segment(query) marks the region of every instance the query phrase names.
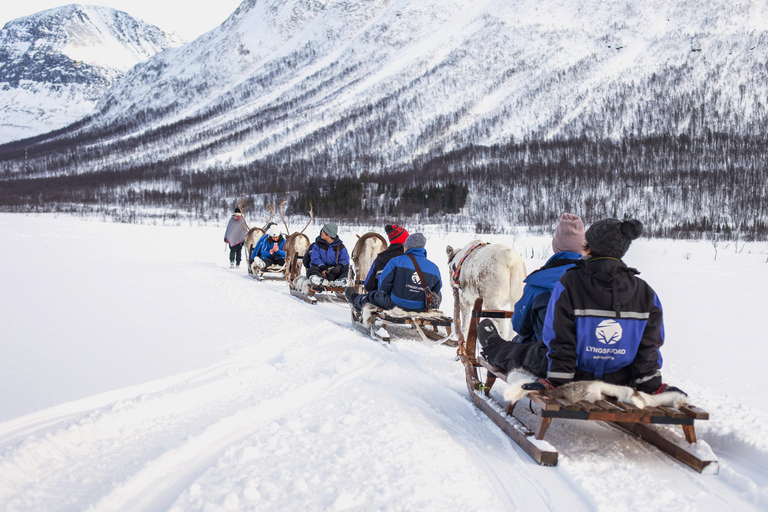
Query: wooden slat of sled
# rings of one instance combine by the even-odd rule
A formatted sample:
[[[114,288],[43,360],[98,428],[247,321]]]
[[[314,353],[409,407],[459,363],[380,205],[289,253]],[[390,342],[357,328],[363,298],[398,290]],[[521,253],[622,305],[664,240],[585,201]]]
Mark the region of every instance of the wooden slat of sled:
[[[513,311],[503,310],[485,310],[477,311],[473,310],[471,314],[473,318],[512,318],[513,314]]]

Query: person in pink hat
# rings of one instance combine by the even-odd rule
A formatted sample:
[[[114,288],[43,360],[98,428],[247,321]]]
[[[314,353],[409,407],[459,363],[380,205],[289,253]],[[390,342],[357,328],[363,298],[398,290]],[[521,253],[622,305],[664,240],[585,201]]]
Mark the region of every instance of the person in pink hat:
[[[540,340],[548,303],[554,285],[566,271],[574,267],[576,262],[583,256],[586,242],[583,221],[579,216],[565,212],[560,218],[552,240],[552,247],[555,254],[548,260],[544,266],[533,272],[526,278],[522,298],[515,304],[512,325],[517,335],[512,341],[516,343],[526,343]],[[478,325],[478,338],[482,345],[491,337],[496,337],[498,341],[502,341],[491,320],[485,320]]]

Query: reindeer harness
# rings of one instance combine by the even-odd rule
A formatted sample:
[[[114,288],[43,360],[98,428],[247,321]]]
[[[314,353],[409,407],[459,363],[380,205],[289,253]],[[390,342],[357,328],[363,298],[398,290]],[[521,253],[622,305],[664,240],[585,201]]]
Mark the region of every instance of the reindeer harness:
[[[481,242],[471,247],[460,260],[454,269],[452,276],[452,279],[455,285],[458,285],[462,266],[467,257],[475,250],[486,245],[490,244],[486,242]]]

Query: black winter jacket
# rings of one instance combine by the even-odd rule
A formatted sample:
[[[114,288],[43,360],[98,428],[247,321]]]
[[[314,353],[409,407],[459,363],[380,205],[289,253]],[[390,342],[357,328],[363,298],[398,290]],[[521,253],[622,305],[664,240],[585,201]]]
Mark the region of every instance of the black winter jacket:
[[[542,334],[543,341],[547,348],[548,369],[547,377],[554,382],[560,384],[574,380],[600,379],[611,383],[635,386],[644,391],[655,391],[661,383],[662,359],[660,349],[664,341],[663,313],[660,302],[653,289],[644,281],[636,276],[639,271],[627,267],[622,261],[611,258],[591,258],[579,261],[575,268],[565,273],[552,291]]]
[[[394,257],[403,255],[405,253],[403,244],[392,244],[380,253],[377,256],[373,263],[365,280],[364,285],[366,291],[370,292],[378,289],[378,279],[388,262]]]

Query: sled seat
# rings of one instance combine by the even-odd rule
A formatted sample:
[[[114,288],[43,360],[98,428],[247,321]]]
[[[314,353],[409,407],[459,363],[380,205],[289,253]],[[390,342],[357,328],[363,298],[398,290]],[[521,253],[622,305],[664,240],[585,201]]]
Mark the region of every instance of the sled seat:
[[[479,318],[498,318],[499,312],[482,310],[482,299],[478,299],[473,310],[466,340],[461,339],[458,356],[464,365],[467,382],[473,402],[510,436],[522,448],[541,465],[557,465],[557,451],[549,444],[541,444],[548,428],[554,418],[605,422],[637,436],[699,472],[717,472],[718,463],[711,451],[696,449],[697,440],[694,427],[694,420],[709,420],[709,412],[692,405],[678,407],[647,407],[642,409],[610,398],[592,403],[584,401],[573,402],[563,398],[551,398],[552,391],[536,391],[527,393],[532,413],[538,418],[538,425],[531,429],[515,413],[516,402],[503,405],[491,397],[490,390],[498,378],[506,383],[507,373],[501,368],[490,364],[480,355],[475,353]],[[680,425],[683,431],[684,440],[670,431],[658,430],[654,425]],[[477,371],[480,367],[486,370],[485,382],[481,381]]]
[[[258,270],[254,277],[259,280],[281,280],[285,279],[285,266],[275,265],[271,265],[271,266]]]

